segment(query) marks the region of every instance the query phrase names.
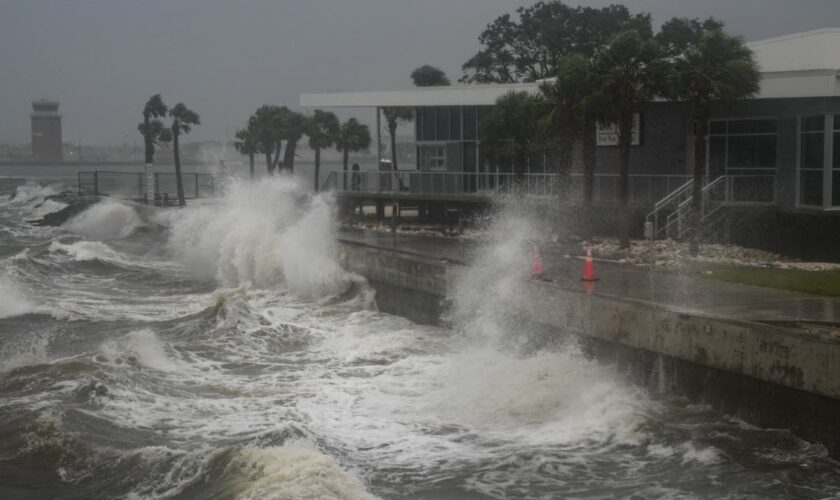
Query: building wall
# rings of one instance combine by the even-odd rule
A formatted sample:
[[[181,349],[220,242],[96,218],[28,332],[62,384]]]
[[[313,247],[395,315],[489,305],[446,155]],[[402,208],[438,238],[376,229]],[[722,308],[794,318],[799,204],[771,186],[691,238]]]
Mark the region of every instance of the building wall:
[[[31,130],[32,128],[32,144],[33,154],[36,159],[42,161],[63,161],[62,146],[61,118],[57,116],[55,117],[32,117]]]

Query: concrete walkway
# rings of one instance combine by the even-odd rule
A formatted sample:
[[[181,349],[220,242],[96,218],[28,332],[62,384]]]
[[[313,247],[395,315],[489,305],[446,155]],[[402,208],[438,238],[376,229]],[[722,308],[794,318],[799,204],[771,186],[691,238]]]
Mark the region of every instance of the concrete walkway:
[[[697,275],[663,271],[651,272],[649,268],[595,260],[595,264],[599,279],[592,288],[593,293],[634,299],[660,304],[681,312],[717,317],[757,321],[840,323],[840,299],[792,291],[715,281]],[[467,264],[477,243],[452,238],[383,233],[344,228],[338,235],[341,240]],[[584,290],[584,285],[579,279],[582,273],[582,261],[576,258],[566,258],[561,251],[543,249],[541,253],[546,271],[546,277],[568,288]]]

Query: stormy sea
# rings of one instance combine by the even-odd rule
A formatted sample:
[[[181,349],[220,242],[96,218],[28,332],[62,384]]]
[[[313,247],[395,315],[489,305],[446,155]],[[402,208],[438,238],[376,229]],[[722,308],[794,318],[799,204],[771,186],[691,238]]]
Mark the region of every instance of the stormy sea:
[[[337,264],[338,233],[332,199],[313,195],[290,177],[255,182],[228,181],[218,199],[193,201],[185,209],[161,209],[113,199],[82,199],[72,194],[75,186],[57,179],[0,178],[0,499],[203,498],[353,499],[732,498],[830,498],[840,495],[840,467],[819,444],[802,441],[783,429],[760,429],[659,389],[637,387],[618,368],[585,357],[572,339],[538,342],[501,305],[516,300],[523,273],[516,262],[531,236],[529,225],[513,217],[496,220],[499,241],[476,246],[477,265],[469,269],[453,300],[447,327],[424,326],[377,311],[372,287]]]

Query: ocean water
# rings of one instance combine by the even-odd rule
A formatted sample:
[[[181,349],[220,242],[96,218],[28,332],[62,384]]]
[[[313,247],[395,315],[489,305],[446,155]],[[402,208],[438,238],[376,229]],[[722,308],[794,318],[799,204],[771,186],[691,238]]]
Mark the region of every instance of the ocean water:
[[[478,249],[481,265],[470,270],[455,295],[450,328],[424,326],[377,311],[368,283],[337,265],[333,202],[327,197],[314,197],[294,178],[227,182],[222,198],[195,202],[185,209],[157,209],[112,199],[97,203],[59,227],[37,227],[26,223],[74,202],[51,197],[73,187],[61,179],[0,177],[0,499],[92,498],[463,499],[508,498],[831,498],[840,495],[840,467],[819,444],[801,441],[785,430],[759,429],[673,395],[636,387],[617,369],[582,356],[572,339],[540,344],[498,305],[517,299],[525,270],[518,258],[534,233],[527,219],[512,213],[495,221],[501,238]]]

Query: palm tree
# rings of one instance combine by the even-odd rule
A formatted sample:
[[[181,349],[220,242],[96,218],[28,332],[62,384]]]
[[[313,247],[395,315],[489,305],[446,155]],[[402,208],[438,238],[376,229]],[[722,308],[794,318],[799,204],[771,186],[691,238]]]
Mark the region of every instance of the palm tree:
[[[200,118],[198,114],[188,108],[182,103],[177,103],[169,112],[172,119],[171,129],[173,141],[173,148],[176,176],[177,193],[180,207],[186,205],[182,179],[179,151],[179,138],[181,134],[189,133],[193,125],[200,125]]]
[[[398,169],[396,143],[396,131],[400,122],[410,122],[414,116],[413,108],[399,107],[385,107],[381,109],[386,121],[390,138],[392,162],[392,169],[396,176]]]
[[[340,125],[335,113],[319,110],[315,110],[314,114],[306,121],[306,134],[309,138],[309,146],[315,151],[314,191],[318,192],[319,188],[320,161],[321,149],[329,147],[333,145],[339,133]]]
[[[711,29],[704,32],[697,43],[688,46],[682,53],[675,56],[668,77],[669,98],[688,102],[692,108],[692,122],[694,130],[694,169],[692,222],[695,229],[691,241],[690,250],[695,256],[699,249],[698,243],[702,196],[702,183],[706,165],[706,135],[712,106],[717,103],[730,104],[753,95],[759,90],[760,73],[752,52],[741,37],[729,36],[719,29]]]
[[[578,140],[582,141],[583,173],[583,203],[585,215],[584,227],[587,237],[591,236],[592,229],[591,224],[595,166],[597,125],[599,118],[604,116],[609,108],[604,103],[604,96],[597,91],[591,59],[576,55],[561,59],[557,65],[557,75],[553,82],[542,85],[541,89],[548,103],[550,109],[547,120],[552,128],[562,136],[567,136],[569,141],[565,146],[562,160],[571,163],[571,151],[572,141]],[[561,174],[568,170],[570,165],[562,165],[568,168],[561,168]]]
[[[162,123],[157,118],[165,117],[167,112],[167,107],[163,101],[160,94],[155,94],[149,98],[145,104],[142,112],[144,121],[138,125],[138,129],[144,137],[145,149],[145,162],[148,166],[153,163],[154,151],[154,145],[157,139],[162,142],[168,142],[168,140],[162,140],[160,136],[161,131],[164,130]]]
[[[512,165],[514,174],[517,182],[521,182],[524,178],[527,165],[528,156],[534,142],[540,138],[546,110],[545,102],[541,96],[522,91],[510,91],[499,97],[492,111],[482,120],[481,127],[482,147],[490,159]]]
[[[249,157],[250,177],[253,181],[255,177],[254,166],[254,161],[255,155],[259,150],[256,133],[250,122],[244,128],[236,130],[235,134],[236,140],[234,143],[236,150]]]
[[[659,91],[659,78],[662,74],[663,61],[656,43],[645,39],[636,30],[627,30],[617,34],[603,50],[596,55],[594,67],[597,90],[608,97],[618,124],[619,172],[618,192],[619,196],[620,240],[620,249],[629,248],[629,219],[628,212],[629,190],[629,160],[632,135],[633,114],[635,106],[650,101]]]
[[[283,108],[275,105],[264,105],[259,107],[249,119],[248,127],[254,131],[259,152],[265,155],[266,166],[268,175],[273,175],[279,161],[282,139],[284,116]]]
[[[343,184],[346,188],[347,181],[346,174],[348,170],[349,157],[349,153],[367,149],[370,145],[371,141],[371,137],[368,126],[360,123],[354,118],[350,118],[347,122],[343,123],[336,138],[336,149],[343,153],[343,171],[344,173]]]

